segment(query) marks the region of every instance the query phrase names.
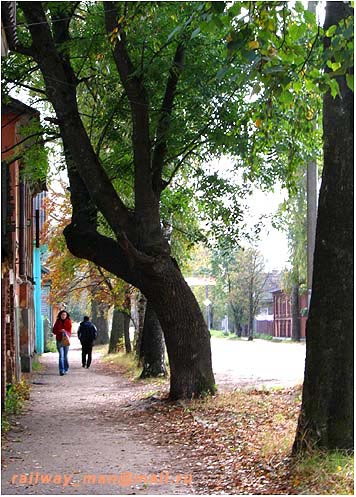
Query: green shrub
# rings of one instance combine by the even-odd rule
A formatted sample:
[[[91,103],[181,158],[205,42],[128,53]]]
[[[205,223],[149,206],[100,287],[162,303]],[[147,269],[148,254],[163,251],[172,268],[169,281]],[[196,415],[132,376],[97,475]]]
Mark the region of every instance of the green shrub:
[[[30,385],[23,379],[18,382],[8,385],[6,390],[5,407],[5,414],[19,414],[23,407],[24,401],[29,399]]]
[[[25,401],[29,399],[30,395],[30,386],[27,382],[23,379],[18,382],[11,384],[7,385],[6,389],[6,393],[4,409],[2,412],[1,421],[1,427],[3,435],[4,434],[11,429],[11,423],[10,416],[21,414]]]
[[[231,339],[233,340],[238,339],[240,338],[236,335],[230,332],[227,334],[222,330],[215,330],[211,329],[210,332],[211,337],[222,338]]]
[[[42,370],[42,366],[40,362],[39,363],[38,359],[34,359],[32,363],[32,370],[35,372],[41,371]]]
[[[46,353],[51,352],[57,352],[56,340],[51,340],[46,343],[44,352]]]

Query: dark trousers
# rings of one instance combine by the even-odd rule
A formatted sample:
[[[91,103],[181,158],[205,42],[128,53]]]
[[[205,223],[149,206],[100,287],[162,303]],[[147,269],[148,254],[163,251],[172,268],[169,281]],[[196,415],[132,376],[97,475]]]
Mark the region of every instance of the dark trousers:
[[[87,343],[82,343],[82,365],[87,367],[88,369],[90,365],[92,360],[92,351],[93,345],[92,343],[86,344]]]

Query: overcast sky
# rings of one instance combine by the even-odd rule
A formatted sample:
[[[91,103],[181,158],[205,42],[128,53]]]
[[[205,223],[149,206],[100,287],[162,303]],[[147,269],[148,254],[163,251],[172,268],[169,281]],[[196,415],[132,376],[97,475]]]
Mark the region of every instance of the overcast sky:
[[[265,226],[261,232],[258,247],[265,259],[266,263],[266,268],[269,272],[274,269],[284,269],[288,264],[288,248],[287,239],[284,233],[274,228],[271,222],[271,218],[276,212],[280,203],[287,198],[287,194],[280,189],[277,184],[274,192],[263,192],[256,189],[248,200],[250,211],[248,215],[251,226],[259,221],[260,217],[264,215],[263,221]]]

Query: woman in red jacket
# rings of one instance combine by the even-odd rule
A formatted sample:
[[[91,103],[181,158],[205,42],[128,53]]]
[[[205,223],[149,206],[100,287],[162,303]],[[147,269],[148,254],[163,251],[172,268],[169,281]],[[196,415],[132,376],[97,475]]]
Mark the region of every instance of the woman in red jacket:
[[[72,323],[70,319],[70,315],[63,309],[58,315],[55,323],[53,327],[53,333],[56,337],[57,349],[59,353],[59,374],[62,376],[67,374],[69,368],[68,359],[68,355],[69,345],[64,345],[62,341],[64,336],[67,335],[68,339],[71,335],[72,329]]]

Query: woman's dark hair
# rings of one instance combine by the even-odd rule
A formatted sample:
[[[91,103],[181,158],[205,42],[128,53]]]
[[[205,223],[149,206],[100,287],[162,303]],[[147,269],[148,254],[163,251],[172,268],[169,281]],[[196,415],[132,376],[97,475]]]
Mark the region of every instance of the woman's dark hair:
[[[64,309],[63,309],[58,313],[57,318],[57,319],[61,319],[61,315],[64,311],[65,313],[66,311],[67,317],[66,319],[70,319],[70,314]]]

